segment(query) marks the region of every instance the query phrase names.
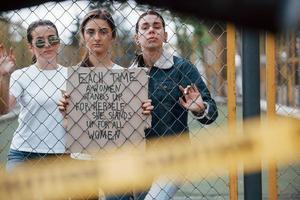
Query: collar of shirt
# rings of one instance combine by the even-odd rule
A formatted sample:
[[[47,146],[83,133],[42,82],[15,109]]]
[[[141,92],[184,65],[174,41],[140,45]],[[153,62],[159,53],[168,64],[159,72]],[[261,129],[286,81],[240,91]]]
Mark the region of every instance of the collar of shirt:
[[[163,52],[159,59],[155,62],[154,67],[156,67],[160,69],[170,69],[172,67],[174,63],[173,59],[173,55],[170,53],[164,50],[163,51]],[[130,68],[134,68],[138,67],[138,63],[137,62],[133,63],[130,67]]]
[[[160,69],[169,69],[173,66],[174,62],[173,59],[173,55],[168,52],[164,50],[163,51],[163,52],[159,59],[155,62],[154,66]]]

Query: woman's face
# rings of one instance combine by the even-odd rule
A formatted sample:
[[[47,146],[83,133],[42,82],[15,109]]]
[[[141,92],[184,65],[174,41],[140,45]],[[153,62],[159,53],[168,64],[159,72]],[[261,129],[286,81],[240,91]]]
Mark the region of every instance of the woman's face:
[[[89,51],[89,53],[91,53],[97,56],[97,55],[101,55],[108,54],[114,41],[114,39],[112,35],[112,30],[106,21],[101,19],[92,19],[87,22],[87,23],[84,29],[83,39],[84,39],[86,46]]]
[[[138,33],[137,33],[135,38],[137,43],[141,46],[142,49],[158,49],[162,48],[163,43],[166,42],[167,38],[167,34],[164,29],[163,24],[161,20],[158,16],[149,14],[149,15],[144,16],[139,22],[138,27]]]
[[[60,42],[59,38],[57,35],[56,31],[53,27],[45,25],[41,26],[39,26],[34,29],[31,33],[32,38],[32,42],[29,47],[33,54],[35,55],[37,60],[42,59],[47,60],[51,60],[56,59],[59,46]]]

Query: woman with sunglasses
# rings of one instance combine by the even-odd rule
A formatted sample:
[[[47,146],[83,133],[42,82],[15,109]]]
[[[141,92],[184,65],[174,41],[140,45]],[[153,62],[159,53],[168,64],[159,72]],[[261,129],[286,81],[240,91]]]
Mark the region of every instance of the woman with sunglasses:
[[[60,41],[56,27],[51,21],[45,20],[39,20],[30,24],[27,30],[27,38],[29,45],[29,49],[33,55],[33,64],[29,66],[14,71],[15,65],[15,59],[12,52],[7,53],[2,44],[0,47],[0,79],[1,83],[0,94],[0,113],[5,114],[12,110],[16,104],[20,104],[20,113],[18,119],[19,124],[14,134],[8,155],[8,159],[6,167],[9,172],[11,170],[21,163],[27,160],[41,158],[51,155],[54,156],[63,155],[65,151],[65,130],[62,124],[63,118],[57,107],[57,103],[61,97],[60,89],[64,86],[67,75],[67,69],[57,63],[57,58]]]

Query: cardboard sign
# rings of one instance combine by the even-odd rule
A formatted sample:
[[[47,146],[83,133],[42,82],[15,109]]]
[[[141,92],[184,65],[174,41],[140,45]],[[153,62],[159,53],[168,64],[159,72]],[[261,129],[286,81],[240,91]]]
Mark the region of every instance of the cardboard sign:
[[[145,136],[144,129],[152,124],[150,117],[142,114],[142,102],[148,99],[148,78],[145,68],[127,69],[116,69],[88,68],[75,66],[68,69],[67,93],[70,94],[69,106],[67,108],[67,151],[73,153],[90,153],[97,152],[104,149],[120,147],[125,144],[131,144],[140,146],[145,144]]]

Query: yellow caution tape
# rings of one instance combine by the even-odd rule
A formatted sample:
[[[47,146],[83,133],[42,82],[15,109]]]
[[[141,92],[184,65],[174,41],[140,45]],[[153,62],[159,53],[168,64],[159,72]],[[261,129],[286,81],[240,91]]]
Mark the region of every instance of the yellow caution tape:
[[[58,199],[72,197],[84,197],[88,195],[97,195],[100,188],[107,194],[122,193],[134,190],[137,191],[142,190],[150,186],[154,179],[161,176],[166,176],[172,178],[176,181],[191,180],[197,180],[204,176],[215,174],[216,175],[226,175],[230,167],[243,164],[245,172],[252,172],[261,169],[261,161],[275,163],[279,165],[283,165],[300,160],[300,125],[299,120],[287,118],[277,118],[270,121],[261,122],[257,120],[253,120],[244,123],[243,129],[237,132],[236,136],[231,136],[227,128],[211,130],[214,134],[197,137],[196,141],[191,141],[186,137],[172,137],[162,140],[154,140],[149,143],[146,152],[130,147],[125,147],[118,151],[98,155],[97,160],[91,161],[81,161],[69,159],[64,159],[56,161],[52,160],[45,162],[41,162],[37,165],[27,164],[17,169],[11,174],[5,174],[1,175],[0,186],[0,193],[1,199],[27,200],[38,199]]]

